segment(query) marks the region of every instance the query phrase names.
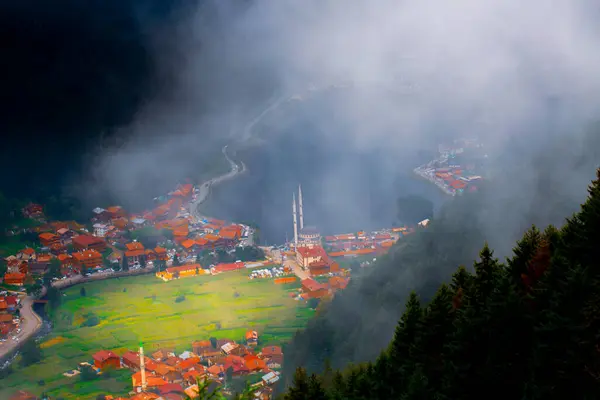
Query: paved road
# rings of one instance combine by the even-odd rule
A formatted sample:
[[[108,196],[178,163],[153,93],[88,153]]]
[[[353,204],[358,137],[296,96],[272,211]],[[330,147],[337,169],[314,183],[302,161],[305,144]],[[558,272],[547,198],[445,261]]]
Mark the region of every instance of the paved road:
[[[3,360],[5,357],[10,355],[32,336],[36,334],[41,327],[43,322],[39,316],[34,312],[32,307],[35,299],[30,296],[23,296],[21,293],[21,303],[20,314],[22,319],[20,325],[21,333],[14,335],[10,335],[6,342],[3,342],[0,348],[0,360]],[[40,297],[45,295],[46,290],[44,287]],[[12,340],[13,336],[19,340]]]
[[[247,169],[244,163],[241,161],[241,168],[232,160],[227,153],[227,149],[228,145],[225,145],[222,149],[223,154],[229,163],[231,168],[229,172],[220,176],[211,179],[200,185],[198,194],[195,201],[189,203],[189,213],[193,215],[197,218],[203,218],[199,212],[199,206],[206,201],[213,185],[217,185],[233,178],[240,174],[244,173]]]

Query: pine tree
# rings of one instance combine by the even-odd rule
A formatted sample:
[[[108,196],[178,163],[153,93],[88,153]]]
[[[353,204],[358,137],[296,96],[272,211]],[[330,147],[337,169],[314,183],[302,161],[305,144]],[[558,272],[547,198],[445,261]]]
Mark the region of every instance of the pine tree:
[[[298,368],[294,375],[292,384],[284,396],[284,400],[310,400],[308,396],[309,390],[309,380],[307,376],[305,368]]]
[[[464,298],[467,293],[470,293],[473,282],[473,277],[471,273],[467,271],[465,267],[461,265],[453,275],[452,280],[450,287],[453,293],[453,297],[452,302],[453,308],[459,308],[463,302]]]
[[[511,279],[515,286],[524,290],[523,280],[523,276],[527,274],[529,263],[536,251],[542,239],[540,231],[534,226],[526,232],[521,240],[517,242],[517,246],[513,248],[514,256],[508,260],[508,272]]]
[[[129,266],[127,258],[124,254],[122,257],[121,263],[122,261],[122,268],[121,266],[122,271],[127,271],[129,270]]]
[[[308,380],[308,384],[307,395],[306,399],[315,400],[327,400],[327,395],[325,390],[319,377],[312,373]]]
[[[474,291],[473,300],[476,307],[483,307],[490,295],[498,279],[500,271],[500,267],[497,259],[493,257],[493,251],[491,250],[486,242],[480,253],[480,260],[474,263],[475,276],[474,277]]]
[[[419,298],[415,292],[411,292],[404,312],[395,331],[394,337],[389,349],[390,360],[390,365],[393,372],[391,385],[392,391],[392,396],[398,396],[402,391],[414,367],[414,363],[411,357],[411,349],[418,340],[420,332],[419,331],[423,314]]]
[[[330,396],[329,396],[331,400],[345,400],[345,393],[346,387],[344,378],[340,371],[335,371],[332,382],[332,387],[329,391]]]
[[[443,354],[445,343],[450,337],[453,330],[454,312],[452,304],[453,295],[449,285],[442,284],[425,310],[419,329],[421,333],[412,349],[412,356],[416,362],[420,367],[421,374],[426,373],[428,377],[428,385],[435,389],[440,389],[442,385],[443,367]]]

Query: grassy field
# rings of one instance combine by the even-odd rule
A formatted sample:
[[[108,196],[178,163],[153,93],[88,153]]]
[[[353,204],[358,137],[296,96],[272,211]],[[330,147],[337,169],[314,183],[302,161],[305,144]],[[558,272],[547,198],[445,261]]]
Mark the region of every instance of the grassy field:
[[[74,368],[82,361],[91,361],[91,355],[101,349],[110,349],[119,354],[128,349],[135,349],[140,341],[144,341],[146,352],[161,346],[175,347],[178,351],[191,350],[191,342],[212,336],[240,341],[249,327],[259,331],[261,344],[282,344],[289,340],[297,329],[304,327],[313,312],[304,305],[291,298],[289,292],[299,287],[298,283],[286,285],[275,285],[272,280],[249,280],[247,270],[213,276],[188,277],[166,283],[152,276],[133,277],[101,281],[85,284],[86,296],[81,298],[79,285],[65,291],[61,307],[53,313],[54,327],[52,334],[42,343],[45,358],[42,363],[23,369],[16,368],[14,373],[0,381],[0,399],[17,389],[29,390],[37,394],[44,392],[67,399],[92,398],[101,393],[124,394],[131,388],[130,375],[119,371],[108,378],[82,383],[79,378],[65,378],[62,373]],[[80,326],[92,314],[100,319],[99,325],[92,327]],[[183,295],[186,300],[175,303],[176,298]]]

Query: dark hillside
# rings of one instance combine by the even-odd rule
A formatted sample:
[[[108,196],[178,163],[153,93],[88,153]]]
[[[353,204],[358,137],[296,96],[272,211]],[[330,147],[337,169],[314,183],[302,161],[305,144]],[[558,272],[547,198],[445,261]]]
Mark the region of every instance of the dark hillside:
[[[550,226],[542,232],[533,226],[517,243],[510,258],[504,262],[499,261],[486,242],[473,266],[473,272],[461,267],[432,295],[420,296],[413,292],[408,296],[404,312],[396,325],[390,345],[372,362],[349,367],[342,373],[327,368],[322,376],[307,376],[304,367],[297,370],[291,387],[283,398],[287,400],[312,399],[477,399],[493,397],[507,399],[597,399],[600,392],[600,353],[598,349],[600,293],[600,275],[598,269],[600,230],[600,169],[596,179],[589,188],[589,197],[578,212],[560,229]],[[312,345],[332,345],[327,343],[313,341]]]

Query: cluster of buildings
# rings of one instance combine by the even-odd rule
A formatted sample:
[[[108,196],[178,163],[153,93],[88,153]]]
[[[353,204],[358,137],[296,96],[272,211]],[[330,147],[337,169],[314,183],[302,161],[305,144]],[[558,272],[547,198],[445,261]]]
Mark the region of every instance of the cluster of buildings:
[[[7,337],[15,332],[18,332],[20,328],[20,316],[19,312],[20,302],[20,298],[14,295],[10,295],[5,291],[0,293],[0,340],[4,340],[3,338]]]
[[[94,208],[90,223],[87,227],[74,221],[46,221],[42,204],[29,204],[22,211],[25,216],[39,221],[40,225],[31,230],[38,234],[39,246],[25,247],[16,254],[6,257],[7,271],[2,281],[7,284],[18,286],[33,282],[48,270],[52,261],[60,263],[61,276],[66,277],[86,273],[91,273],[115,266],[120,269],[124,258],[130,268],[137,268],[160,259],[166,265],[171,265],[176,254],[181,263],[194,262],[198,253],[205,249],[232,248],[248,237],[250,228],[239,224],[230,224],[220,220],[208,218],[199,219],[189,213],[185,206],[196,198],[197,192],[191,184],[182,184],[152,210],[137,214],[128,214],[122,207]],[[130,233],[144,228],[154,228],[155,237],[151,238],[158,246],[146,249],[141,242],[130,239]],[[172,233],[166,236],[166,231]]]
[[[136,351],[128,351],[120,355],[108,350],[101,350],[93,355],[93,363],[81,363],[80,368],[85,366],[93,368],[97,373],[111,369],[127,368],[131,371],[132,387],[129,399],[159,399],[178,400],[198,398],[198,383],[208,384],[209,393],[217,389],[227,394],[226,384],[229,379],[251,375],[257,375],[261,378],[254,386],[256,399],[266,400],[271,398],[273,385],[279,380],[279,370],[283,363],[283,353],[281,347],[267,344],[259,350],[259,336],[256,331],[250,330],[245,333],[245,340],[241,344],[229,339],[212,339],[193,342],[190,350],[177,355],[172,349],[157,349],[147,356],[142,346]]]
[[[477,141],[469,139],[463,139],[461,140],[456,140],[452,146],[439,145],[439,157],[424,165],[418,167],[414,169],[415,173],[433,183],[447,194],[453,196],[462,194],[466,191],[476,191],[478,183],[484,178],[472,172],[477,168],[474,164],[461,165],[455,158],[464,153],[466,149],[479,148],[482,146]]]

